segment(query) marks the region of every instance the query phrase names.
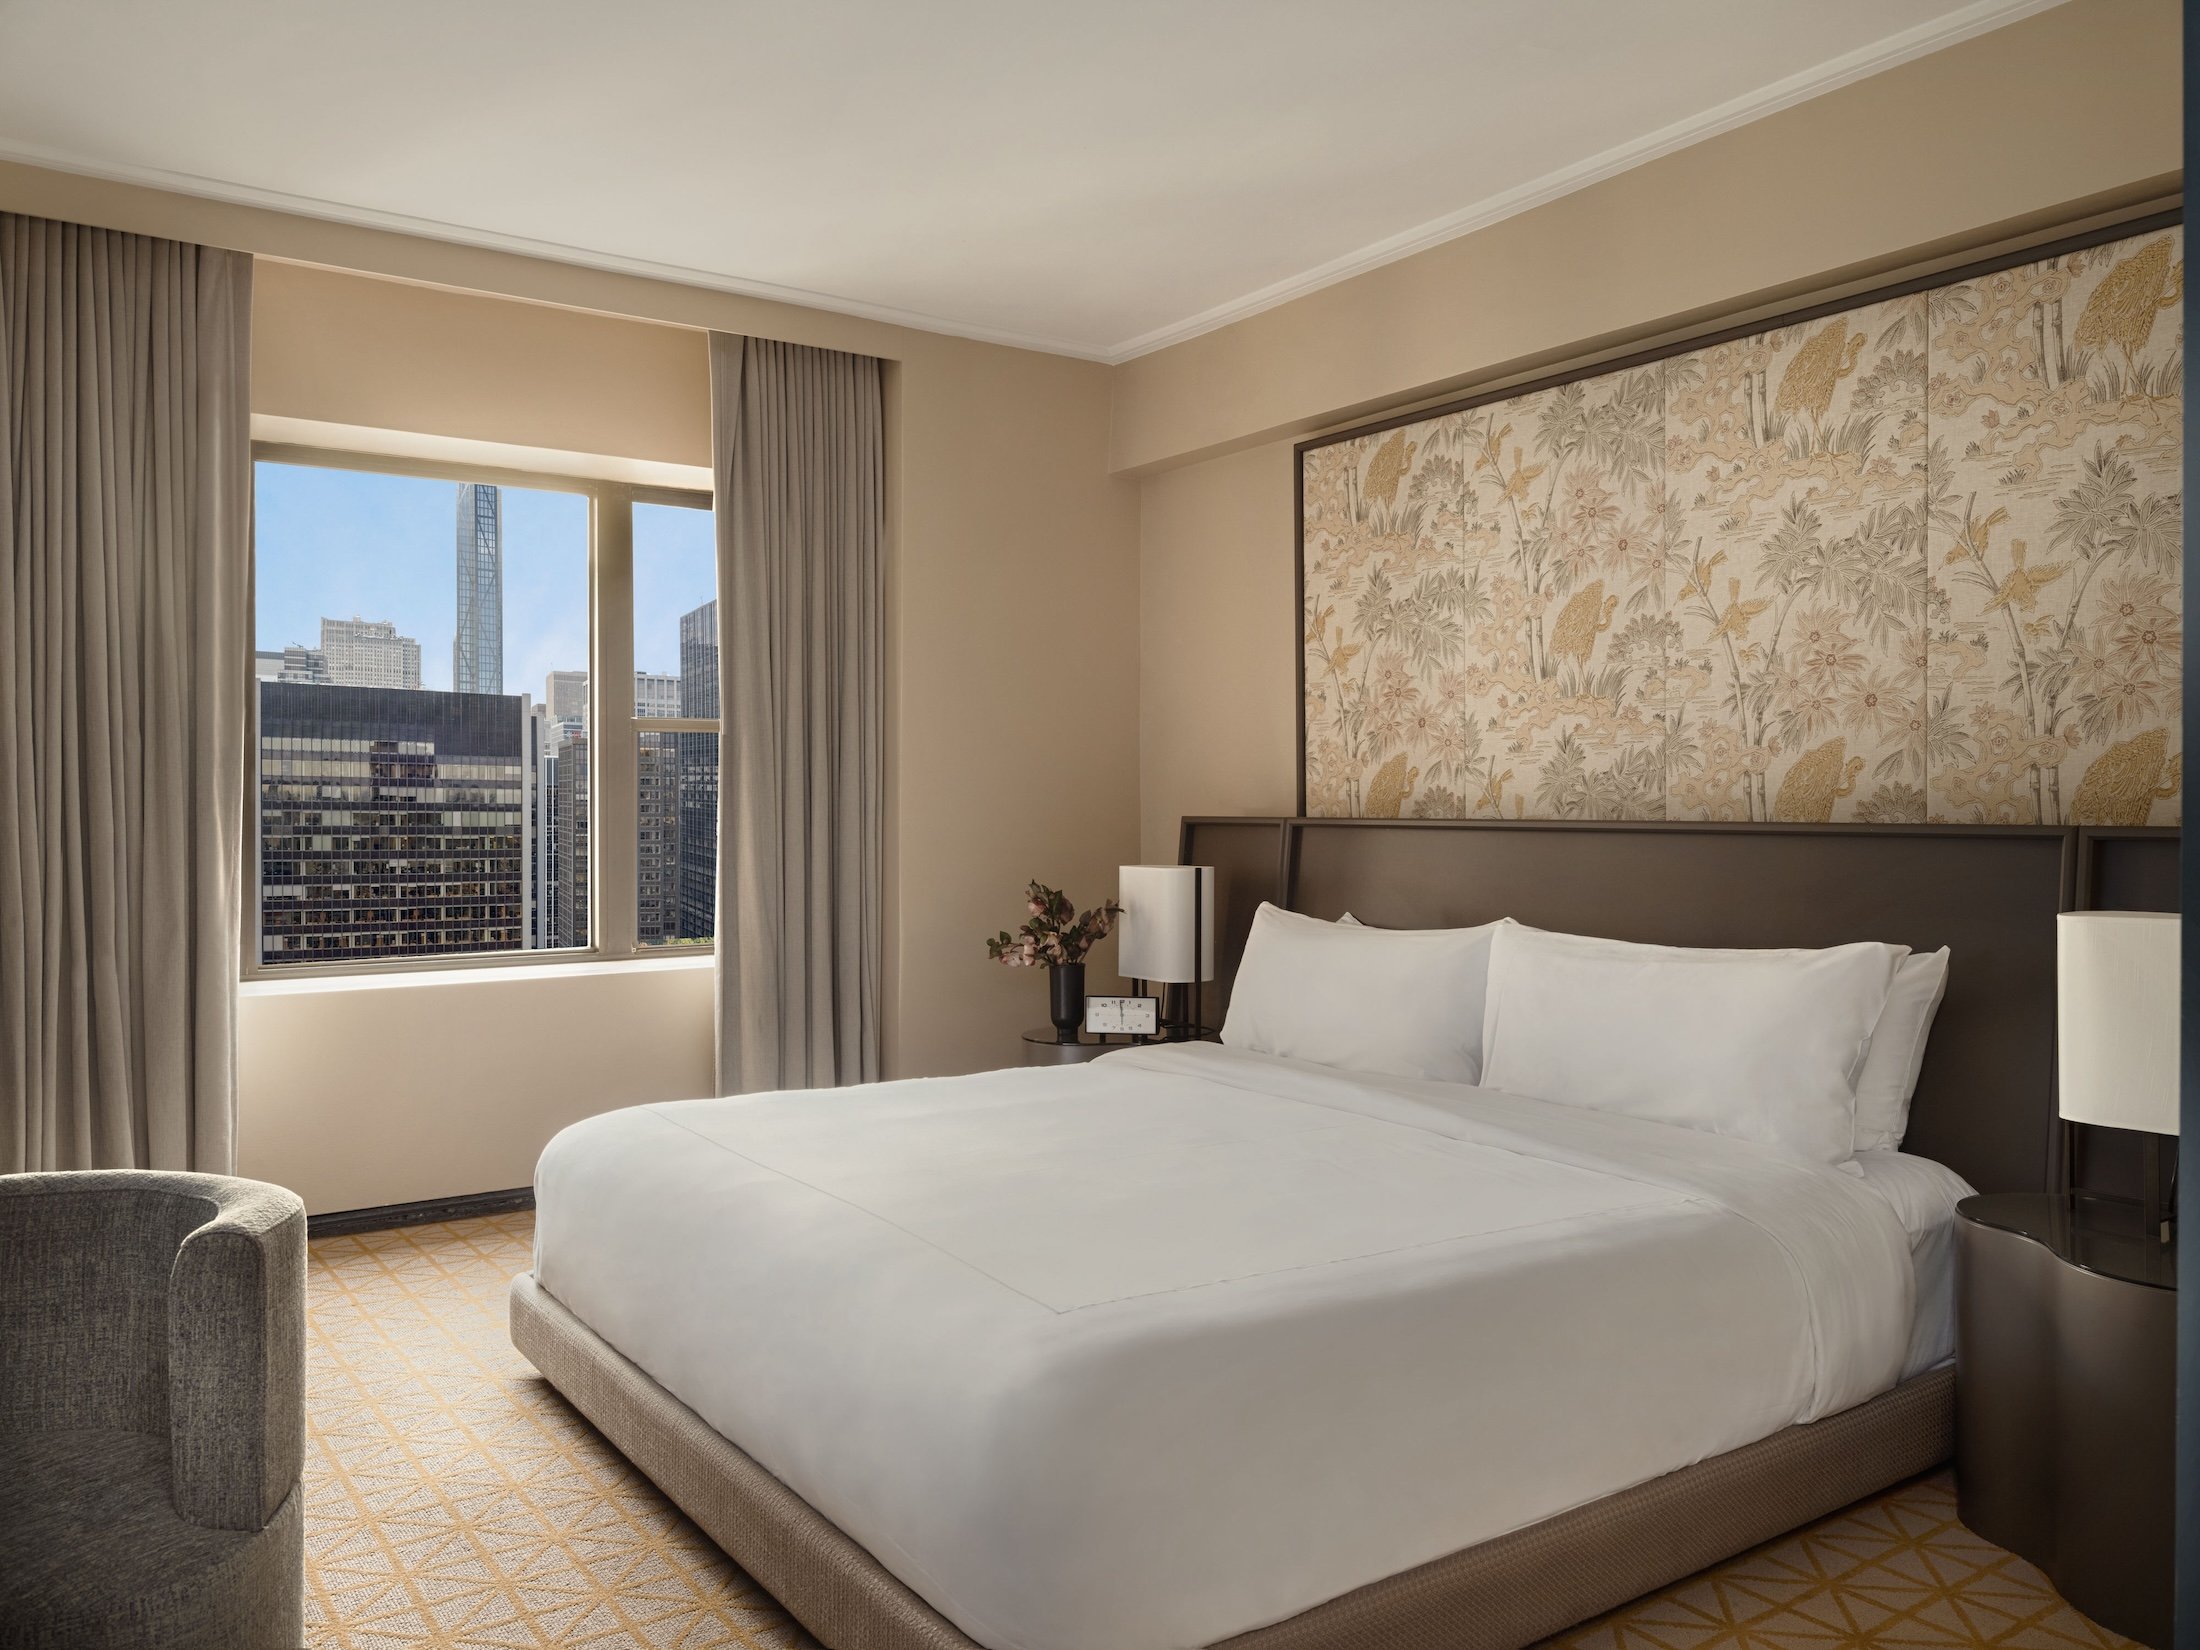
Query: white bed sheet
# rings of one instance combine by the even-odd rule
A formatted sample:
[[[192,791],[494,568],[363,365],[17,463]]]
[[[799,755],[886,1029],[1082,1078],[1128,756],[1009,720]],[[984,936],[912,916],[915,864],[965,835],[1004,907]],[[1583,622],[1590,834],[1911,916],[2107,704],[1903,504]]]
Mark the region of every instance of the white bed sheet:
[[[1874,1149],[1856,1154],[1854,1160],[1867,1184],[1890,1203],[1907,1234],[1913,1270],[1913,1320],[1904,1365],[1904,1380],[1951,1361],[1954,1351],[1954,1233],[1957,1203],[1975,1191],[1957,1172],[1934,1160],[1890,1149]]]
[[[852,1536],[950,1620],[991,1650],[1188,1650],[1281,1619],[1358,1586],[1877,1394],[1902,1373],[1913,1322],[1911,1245],[1890,1203],[1861,1179],[1736,1140],[1442,1083],[1379,1079],[1202,1045],[1125,1051],[1087,1065],[644,1107],[597,1116],[558,1135],[538,1168],[537,1280],[605,1338]]]

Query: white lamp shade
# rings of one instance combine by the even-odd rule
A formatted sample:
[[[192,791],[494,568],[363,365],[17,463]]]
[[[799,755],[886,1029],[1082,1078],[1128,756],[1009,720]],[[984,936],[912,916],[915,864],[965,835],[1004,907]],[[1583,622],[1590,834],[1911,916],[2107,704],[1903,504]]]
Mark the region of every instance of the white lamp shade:
[[[1162,983],[1183,983],[1214,978],[1214,872],[1210,866],[1132,865],[1119,868],[1119,899],[1124,910],[1118,926],[1118,971],[1127,978]]]
[[[2168,913],[2084,912],[2058,916],[2058,1106],[2065,1120],[2164,1134],[2179,1133],[2180,917]]]

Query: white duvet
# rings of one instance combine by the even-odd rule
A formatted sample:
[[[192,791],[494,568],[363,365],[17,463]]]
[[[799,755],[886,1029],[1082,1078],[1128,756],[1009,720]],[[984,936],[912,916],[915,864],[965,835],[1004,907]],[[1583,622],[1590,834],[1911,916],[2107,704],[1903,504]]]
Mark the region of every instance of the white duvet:
[[[553,1139],[538,1168],[538,1283],[845,1531],[961,1629],[991,1650],[1188,1650],[1281,1619],[1363,1584],[1873,1396],[1898,1379],[1912,1328],[1909,1240],[1888,1203],[1859,1178],[1734,1140],[1456,1085],[1356,1075],[1209,1046],[1128,1050],[1082,1066],[642,1107],[591,1118]]]

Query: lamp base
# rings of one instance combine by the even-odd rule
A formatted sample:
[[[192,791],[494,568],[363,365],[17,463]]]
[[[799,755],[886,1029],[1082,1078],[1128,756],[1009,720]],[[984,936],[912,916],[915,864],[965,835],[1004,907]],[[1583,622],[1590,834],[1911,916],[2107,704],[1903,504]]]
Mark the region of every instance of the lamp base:
[[[1132,981],[1136,994],[1155,996],[1158,1002],[1156,1034],[1149,1041],[1176,1042],[1200,1040],[1209,1034],[1203,1022],[1203,1001],[1200,987],[1197,983]]]
[[[2146,1139],[2142,1155],[2143,1169],[2142,1211],[2146,1229],[2156,1233],[2160,1242],[2166,1245],[2174,1242],[2177,1213],[2176,1206],[2175,1156],[2163,1151],[2163,1137],[2150,1134]],[[2169,1173],[2165,1190],[2164,1157],[2169,1157]]]

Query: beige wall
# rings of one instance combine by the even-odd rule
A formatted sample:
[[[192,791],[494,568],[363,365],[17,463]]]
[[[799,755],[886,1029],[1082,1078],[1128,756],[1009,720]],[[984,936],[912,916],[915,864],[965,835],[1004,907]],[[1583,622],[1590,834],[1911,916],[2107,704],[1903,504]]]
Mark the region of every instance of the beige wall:
[[[1174,861],[1180,817],[1186,814],[1290,813],[1295,809],[1296,704],[1292,451],[1289,443],[1270,444],[1146,478],[1141,491],[1141,821],[1144,858]],[[1276,577],[1279,546],[1284,577]]]
[[[708,349],[703,331],[262,259],[255,268],[253,409],[255,414],[707,468],[711,461]]]
[[[2179,0],[2076,0],[1722,134],[1458,239],[1118,368],[1113,456],[1118,471],[1138,471],[1318,426],[1736,311],[1914,264],[1933,252],[1973,247],[2103,206],[2163,193],[2182,164]]]
[[[295,1188],[315,1214],[529,1185],[542,1145],[563,1126],[614,1105],[708,1095],[713,1090],[712,974],[707,961],[681,959],[597,968],[559,965],[385,977],[367,985],[322,980],[247,984],[239,1002],[239,1173]]]
[[[1188,812],[1290,811],[1297,797],[1292,442],[1301,435],[1702,329],[1709,324],[1853,290],[2158,202],[2178,187],[2181,158],[2180,15],[2176,0],[2073,0],[2065,5],[1742,127],[1463,238],[1118,368],[1111,455],[1118,470],[1141,478],[1141,830],[1145,854],[1173,853],[1177,818]]]
[[[1039,875],[1090,901],[1104,896],[1137,848],[1137,494],[1108,471],[1108,369],[689,287],[0,164],[0,208],[236,247],[263,255],[256,312],[255,411],[280,417],[693,465],[708,461],[706,327],[873,353],[889,359],[891,766],[887,1063],[895,1074],[950,1073],[1013,1062],[1021,1028],[1044,1019],[1044,981],[988,963],[980,939],[1018,918],[1023,880]],[[574,1114],[698,1090],[694,1036],[710,1037],[706,1008],[687,991],[661,1005],[675,1019],[607,1061],[588,1057],[612,988],[574,983],[570,1003],[529,982],[491,991],[471,982],[405,997],[253,999],[245,1011],[240,1133],[245,1163],[300,1184],[316,1209],[401,1201],[519,1183],[540,1141]],[[468,1020],[480,1051],[538,1051],[534,1064],[473,1057],[460,1087],[432,1077],[432,1050],[401,1034],[411,1022],[455,1027]],[[357,1057],[361,1074],[320,1102],[328,1049]]]

